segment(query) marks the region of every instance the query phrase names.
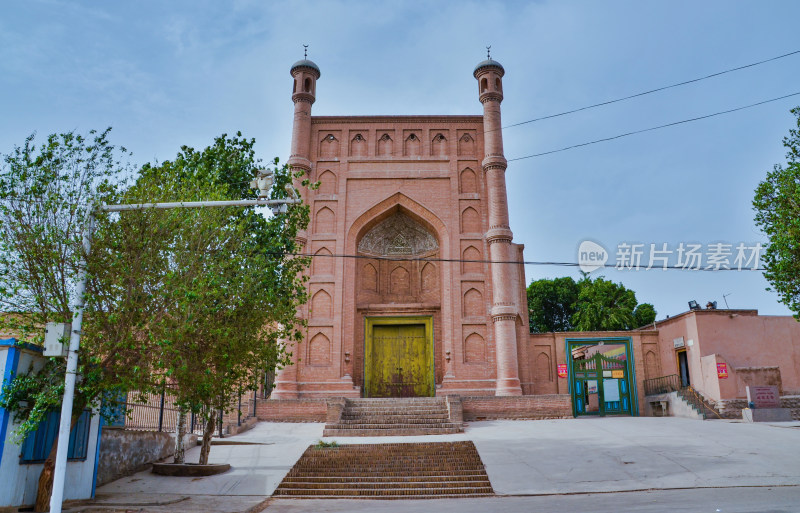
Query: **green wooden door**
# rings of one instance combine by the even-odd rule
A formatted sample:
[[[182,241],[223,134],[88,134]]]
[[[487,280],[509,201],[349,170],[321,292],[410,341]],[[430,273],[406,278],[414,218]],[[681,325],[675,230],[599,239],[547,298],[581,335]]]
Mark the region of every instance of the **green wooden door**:
[[[425,324],[378,324],[372,327],[372,333],[367,342],[367,346],[366,391],[368,397],[409,397],[433,395],[433,376]]]
[[[605,357],[602,353],[598,353],[588,359],[572,361],[572,383],[571,390],[574,415],[598,415],[602,416],[607,414],[626,415],[632,415],[631,392],[626,360]]]

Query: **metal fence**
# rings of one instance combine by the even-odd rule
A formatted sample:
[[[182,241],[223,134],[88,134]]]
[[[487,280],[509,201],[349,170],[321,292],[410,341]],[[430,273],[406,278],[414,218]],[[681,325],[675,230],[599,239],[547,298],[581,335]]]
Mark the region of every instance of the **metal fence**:
[[[675,374],[665,376],[644,380],[643,384],[644,386],[645,395],[651,395],[667,393],[677,391],[682,388],[679,376]]]
[[[144,431],[175,432],[178,420],[179,410],[176,406],[175,396],[170,387],[166,387],[160,394],[148,393],[142,393],[138,391],[129,391],[124,401],[120,406],[126,414],[120,416],[126,429]],[[239,426],[250,418],[256,416],[259,392],[251,392],[232,398],[231,406],[234,410],[227,414],[220,410],[216,412],[217,430],[217,435],[222,437],[225,427],[234,423]],[[187,419],[186,433],[203,434],[205,413],[200,414],[190,413]]]

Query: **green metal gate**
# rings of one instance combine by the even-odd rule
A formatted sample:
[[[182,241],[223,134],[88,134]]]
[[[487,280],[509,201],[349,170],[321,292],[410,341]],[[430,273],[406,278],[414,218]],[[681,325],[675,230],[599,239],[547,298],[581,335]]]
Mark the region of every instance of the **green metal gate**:
[[[572,361],[572,383],[571,390],[574,415],[628,415],[632,414],[631,397],[631,391],[627,361],[606,357],[599,352],[589,358]]]

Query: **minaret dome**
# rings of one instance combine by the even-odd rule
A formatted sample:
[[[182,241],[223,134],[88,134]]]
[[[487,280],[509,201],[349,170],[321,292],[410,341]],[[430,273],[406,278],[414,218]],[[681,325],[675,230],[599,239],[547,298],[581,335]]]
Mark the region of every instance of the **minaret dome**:
[[[316,81],[320,78],[321,74],[319,67],[312,61],[307,59],[303,59],[293,64],[290,70],[291,75],[294,77],[293,96],[293,101],[306,101],[313,103],[315,99]]]
[[[502,81],[505,71],[502,65],[489,57],[477,65],[474,70],[473,75],[478,81],[479,85],[480,102],[488,100],[502,101],[503,97]]]

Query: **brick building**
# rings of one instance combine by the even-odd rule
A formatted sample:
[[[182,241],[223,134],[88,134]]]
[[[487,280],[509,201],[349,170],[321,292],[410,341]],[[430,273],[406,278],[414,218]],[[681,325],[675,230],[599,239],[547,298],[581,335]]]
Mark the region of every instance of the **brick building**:
[[[446,394],[516,396],[533,392],[525,369],[528,328],[521,245],[514,244],[508,216],[501,124],[503,66],[489,58],[474,69],[483,116],[310,116],[321,71],[313,62],[304,59],[292,65],[294,118],[290,164],[321,184],[317,190],[300,189],[312,210],[308,231],[300,235],[307,251],[315,256],[310,271],[310,300],[303,310],[309,326],[305,340],[294,349],[294,363],[278,373],[273,399],[328,397],[429,396]]]
[[[294,117],[290,164],[321,185],[316,191],[297,187],[312,210],[308,231],[298,234],[307,252],[314,256],[310,270],[310,300],[301,313],[309,323],[305,339],[293,349],[293,363],[278,372],[271,398],[260,405],[258,416],[265,420],[325,420],[327,398],[461,396],[464,418],[543,418],[595,414],[637,415],[647,412],[646,384],[674,377],[681,386],[691,384],[712,403],[740,402],[745,384],[781,382],[791,395],[799,393],[796,363],[800,324],[790,317],[764,318],[751,311],[694,311],[636,331],[529,334],[522,246],[514,243],[508,214],[501,122],[504,68],[490,57],[474,68],[483,116],[310,116],[321,69],[306,59],[292,65]],[[725,365],[732,379],[717,378],[716,365]],[[685,349],[674,341],[688,339]]]

